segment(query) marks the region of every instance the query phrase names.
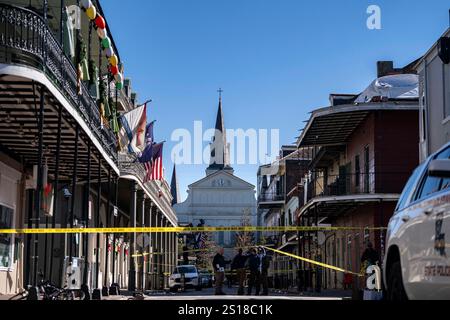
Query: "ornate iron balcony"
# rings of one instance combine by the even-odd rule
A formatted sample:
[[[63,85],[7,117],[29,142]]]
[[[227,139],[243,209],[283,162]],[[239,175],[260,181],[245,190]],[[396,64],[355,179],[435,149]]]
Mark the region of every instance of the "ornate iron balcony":
[[[29,66],[44,72],[48,78],[60,91],[76,110],[88,126],[91,131],[100,142],[111,158],[117,163],[117,140],[113,132],[106,126],[102,128],[100,114],[96,103],[83,83],[81,85],[81,96],[77,91],[77,75],[75,67],[68,58],[41,16],[30,10],[23,8],[4,4],[0,4],[0,63]]]

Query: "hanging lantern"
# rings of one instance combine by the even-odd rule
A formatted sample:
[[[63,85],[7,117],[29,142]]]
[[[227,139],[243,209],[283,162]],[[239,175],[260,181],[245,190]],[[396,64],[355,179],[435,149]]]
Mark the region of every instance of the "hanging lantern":
[[[92,7],[92,3],[91,0],[81,0],[81,4],[80,2],[82,8],[87,10],[88,8]]]
[[[116,83],[122,83],[123,81],[123,75],[121,73],[117,73],[115,76]]]
[[[108,58],[112,57],[114,54],[114,52],[112,48],[110,47],[111,48],[106,48],[105,50],[105,54],[107,57]]]
[[[98,28],[97,31],[97,33],[100,39],[102,39],[102,40],[107,37],[107,32],[106,28],[104,29],[102,29]]]
[[[106,28],[106,24],[104,19],[101,15],[97,15],[97,17],[95,19],[95,25],[98,26],[96,27],[100,29],[104,29]]]
[[[117,66],[119,62],[118,58],[115,54],[113,55],[109,58],[109,61],[112,66]]]
[[[111,39],[110,41],[109,37],[105,37],[102,41],[102,45],[104,49],[110,48],[111,46]]]
[[[123,83],[121,82],[116,82],[116,86],[117,90],[122,90],[123,86]]]
[[[86,9],[86,14],[90,20],[94,20],[95,19],[97,14],[95,6],[92,6]]]
[[[118,67],[116,66],[110,66],[110,70],[111,74],[115,76],[117,75],[119,71],[118,72]]]

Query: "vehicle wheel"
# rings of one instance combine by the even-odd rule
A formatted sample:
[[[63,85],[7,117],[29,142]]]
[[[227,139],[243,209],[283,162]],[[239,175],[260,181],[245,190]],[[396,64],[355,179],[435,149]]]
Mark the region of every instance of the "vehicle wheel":
[[[198,286],[196,286],[195,289],[197,291],[202,291],[202,286],[200,285]]]
[[[169,290],[171,293],[175,293],[178,292],[178,288],[176,287],[173,287],[169,288]]]
[[[403,301],[408,300],[404,287],[403,282],[400,262],[396,262],[392,264],[388,277],[388,282],[387,299],[391,301]]]

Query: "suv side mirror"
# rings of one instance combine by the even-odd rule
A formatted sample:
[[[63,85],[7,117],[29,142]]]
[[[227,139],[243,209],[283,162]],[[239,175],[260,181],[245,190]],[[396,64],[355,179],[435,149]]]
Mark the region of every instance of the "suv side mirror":
[[[434,160],[430,162],[428,169],[428,174],[430,177],[443,178],[450,178],[450,160]]]

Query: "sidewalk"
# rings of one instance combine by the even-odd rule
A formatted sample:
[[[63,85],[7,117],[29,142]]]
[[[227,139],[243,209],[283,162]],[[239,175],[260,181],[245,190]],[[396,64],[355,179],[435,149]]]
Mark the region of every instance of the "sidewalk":
[[[284,295],[288,295],[306,297],[316,297],[333,298],[337,298],[352,299],[352,291],[350,290],[321,290],[321,292],[310,291],[304,292],[300,292],[295,288],[291,288],[293,289],[286,290],[270,289],[271,294],[272,293]]]
[[[0,293],[0,301],[4,301],[8,300],[13,297],[15,296],[15,294],[5,295],[1,295]]]

